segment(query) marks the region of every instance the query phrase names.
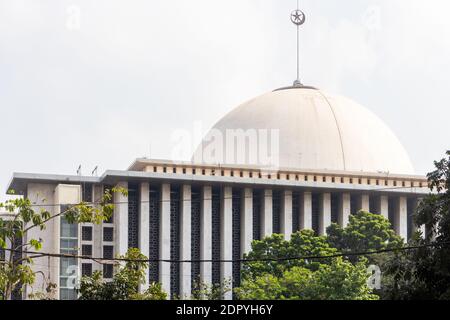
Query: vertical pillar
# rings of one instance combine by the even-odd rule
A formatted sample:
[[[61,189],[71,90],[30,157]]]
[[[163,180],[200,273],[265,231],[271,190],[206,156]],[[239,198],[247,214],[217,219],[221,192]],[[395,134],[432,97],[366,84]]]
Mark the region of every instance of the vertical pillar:
[[[273,232],[273,209],[272,190],[268,189],[266,189],[263,193],[263,197],[261,200],[261,215],[262,213],[261,220],[261,239],[262,239],[268,236],[271,236]]]
[[[323,193],[320,195],[320,199],[319,220],[319,235],[326,235],[326,231],[327,227],[331,225],[331,194],[329,193]]]
[[[282,194],[283,198],[282,199],[281,206],[280,229],[281,233],[284,234],[286,240],[290,240],[291,239],[292,231],[292,213],[293,215],[292,206],[292,191],[290,190],[285,190]]]
[[[379,199],[379,205],[380,209],[379,210],[379,214],[380,214],[388,220],[389,220],[389,201],[388,196],[384,195],[381,195]]]
[[[224,187],[221,196],[221,201],[220,226],[221,230],[220,235],[220,254],[221,260],[232,260],[232,240],[233,236],[232,229],[232,187]],[[221,262],[221,276],[222,286],[224,283],[224,281],[230,281],[232,283],[232,262]],[[227,300],[231,300],[232,296],[231,290],[225,294],[223,298]]]
[[[341,227],[345,227],[348,225],[351,212],[351,197],[349,193],[342,193],[339,200],[338,217],[338,222]]]
[[[201,201],[201,223],[200,246],[200,260],[212,260],[212,190],[211,186],[204,186],[202,190]],[[202,282],[207,285],[211,285],[212,281],[212,262],[202,262],[200,265],[200,277]]]
[[[170,184],[162,184],[161,189],[160,221],[160,227],[159,256],[161,260],[170,260],[170,207]],[[167,294],[170,298],[171,290],[170,282],[170,263],[161,261],[159,263],[159,279],[163,289]]]
[[[358,211],[362,210],[363,211],[369,212],[370,210],[370,198],[369,194],[362,194],[359,196]]]
[[[396,201],[394,216],[394,228],[397,234],[403,238],[403,239],[407,240],[407,228],[408,230],[407,223],[407,198],[404,196],[400,196]]]
[[[140,184],[140,195],[139,218],[139,246],[141,253],[147,257],[149,257],[149,233],[150,235],[149,226],[150,223],[149,218],[149,183],[144,182]],[[146,268],[145,283],[141,285],[140,290],[144,291],[148,288],[149,284],[149,268]]]
[[[128,249],[128,197],[117,191],[114,196],[114,227],[116,235],[115,238],[115,250],[116,254],[121,255],[125,255]],[[128,189],[128,182],[118,182],[117,187]]]
[[[312,193],[310,192],[304,192],[300,200],[300,230],[308,229],[312,230]]]
[[[191,185],[183,185],[181,198],[182,200],[180,214],[181,233],[180,238],[180,254],[181,260],[191,260]],[[180,298],[186,298],[190,297],[191,293],[191,263],[181,263],[180,268]]]
[[[46,210],[53,215],[61,214],[60,205],[68,202],[60,200],[59,193],[59,185],[56,189],[54,185],[28,184],[26,190],[27,197],[33,204],[32,209],[37,211]],[[34,288],[41,290],[47,286],[48,282],[60,284],[60,258],[52,257],[37,260],[43,265],[32,265],[33,272],[38,273],[42,273],[43,276],[37,276],[33,285],[26,285],[24,294],[27,296],[32,292]],[[49,252],[60,253],[61,223],[61,216],[46,222],[45,238],[41,250],[43,252]],[[29,230],[24,236],[24,243],[28,243],[32,239],[39,239],[42,235],[42,231],[35,228]],[[60,289],[58,285],[55,296],[56,300],[60,298]],[[11,243],[6,246],[10,247]],[[79,200],[81,200],[81,194]],[[78,201],[74,203],[80,203]]]
[[[246,188],[242,191],[241,210],[241,223],[240,227],[241,235],[241,257],[244,253],[248,253],[251,249],[251,244],[253,237],[253,190],[250,188]]]

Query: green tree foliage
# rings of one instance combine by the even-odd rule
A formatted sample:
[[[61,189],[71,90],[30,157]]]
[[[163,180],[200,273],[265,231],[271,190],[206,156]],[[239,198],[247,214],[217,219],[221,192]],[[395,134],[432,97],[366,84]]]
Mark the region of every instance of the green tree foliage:
[[[114,206],[111,202],[113,192],[119,192],[127,196],[127,190],[120,188],[114,188],[110,190],[106,190],[98,204],[92,204],[84,202],[70,206],[68,209],[57,214],[52,214],[47,210],[42,208],[35,209],[34,204],[31,200],[23,197],[5,201],[4,203],[0,203],[0,209],[5,209],[8,213],[8,217],[0,217],[0,250],[4,250],[10,254],[8,259],[0,259],[0,300],[5,299],[10,299],[13,291],[23,285],[33,285],[36,276],[31,267],[33,263],[33,257],[39,256],[39,254],[23,254],[23,252],[30,251],[39,251],[42,247],[42,239],[28,238],[28,232],[35,229],[42,230],[46,229],[46,224],[57,217],[64,217],[70,223],[100,223],[109,219],[113,213]],[[17,239],[28,239],[26,243],[17,244]],[[11,190],[9,194],[15,194]],[[52,287],[49,283],[47,287]],[[46,199],[42,199],[44,203]]]
[[[403,239],[394,232],[388,219],[378,214],[374,214],[364,211],[360,211],[354,215],[350,215],[349,223],[344,229],[334,222],[327,230],[329,244],[333,247],[344,253],[349,252],[357,253],[362,252],[398,248],[403,246]],[[356,261],[358,257],[350,257],[351,261]]]
[[[199,280],[194,282],[192,289],[192,296],[189,298],[192,300],[222,300],[225,294],[231,291],[231,287],[232,285],[230,280],[224,280],[222,284],[209,284]]]
[[[355,265],[340,258],[335,258],[328,264],[320,264],[315,271],[305,267],[295,266],[284,271],[281,278],[269,273],[260,276],[255,279],[244,280],[241,287],[236,289],[236,293],[239,298],[245,300],[269,300],[267,299],[288,300],[376,300],[379,296],[372,294],[371,289],[367,285],[367,272],[364,260]]]
[[[328,263],[332,260],[307,260],[297,259],[277,261],[270,261],[270,259],[284,259],[296,257],[329,255],[337,253],[337,249],[331,247],[327,241],[326,237],[320,236],[316,236],[312,230],[305,230],[292,234],[290,241],[286,241],[283,235],[275,234],[260,241],[253,241],[252,245],[252,249],[249,253],[244,255],[244,259],[254,260],[257,259],[260,261],[252,261],[243,263],[242,274],[242,279],[253,279],[266,274],[270,274],[276,277],[281,277],[285,271],[290,269],[295,266],[307,268],[311,270],[317,270],[322,263]]]
[[[416,225],[426,225],[427,233],[424,238],[416,235],[409,244],[422,246],[434,243],[439,245],[399,252],[390,256],[384,265],[383,290],[383,299],[409,299],[450,300],[450,151],[446,152],[446,157],[435,163],[436,170],[427,175],[431,193],[422,200],[415,215]]]
[[[148,266],[147,258],[137,248],[130,248],[125,255],[120,257],[127,260],[123,266],[119,265],[119,269],[114,275],[112,281],[103,281],[101,272],[95,272],[91,277],[83,277],[80,282],[78,290],[80,300],[163,300],[167,299],[167,295],[162,289],[161,284],[157,283],[153,283],[145,292],[139,293],[139,286],[145,283],[146,270]]]
[[[305,230],[293,234],[290,241],[286,241],[282,235],[273,235],[260,241],[253,241],[252,246],[252,251],[245,255],[245,259],[258,260],[244,263],[242,274],[242,282],[240,287],[234,290],[238,298],[246,300],[257,299],[281,299],[304,300],[369,300],[378,298],[367,285],[368,274],[366,266],[367,260],[364,259],[354,264],[341,258],[310,259],[290,259],[288,258],[327,256],[339,253],[338,249],[332,247],[325,236],[316,236],[312,230]],[[274,259],[283,259],[278,262]]]
[[[379,265],[386,259],[386,255],[382,254],[367,257],[349,256],[347,261],[343,258],[335,259],[287,259],[295,257],[327,256],[343,252],[364,252],[403,247],[403,240],[392,230],[390,222],[382,216],[362,211],[351,216],[347,227],[343,228],[336,224],[332,224],[327,231],[329,236],[316,236],[312,230],[306,230],[293,234],[290,241],[286,241],[282,235],[275,235],[252,243],[252,251],[244,258],[259,260],[243,263],[242,284],[236,291],[239,296],[244,299],[374,299],[378,297],[367,285],[368,274],[367,269],[369,262]],[[275,259],[286,259],[280,261]]]

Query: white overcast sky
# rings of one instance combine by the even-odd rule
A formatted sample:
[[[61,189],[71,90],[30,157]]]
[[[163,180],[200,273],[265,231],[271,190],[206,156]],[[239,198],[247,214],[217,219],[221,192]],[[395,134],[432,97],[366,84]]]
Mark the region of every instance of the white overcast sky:
[[[200,121],[204,132],[210,128],[221,116],[244,101],[273,89],[291,84],[295,76],[295,28],[288,18],[296,4],[296,0],[135,0],[131,1],[119,0],[0,0],[0,181],[1,199],[13,172],[29,172],[74,174],[78,165],[82,165],[84,174],[88,174],[98,164],[100,174],[107,169],[125,169],[136,157],[171,158],[171,134],[177,129],[193,130],[195,122]],[[307,15],[307,22],[301,30],[302,82],[352,99],[372,110],[390,126],[407,150],[418,174],[424,174],[433,168],[433,160],[441,158],[450,145],[450,18],[450,0],[344,0],[301,0],[300,5]],[[194,144],[202,137],[194,137]]]

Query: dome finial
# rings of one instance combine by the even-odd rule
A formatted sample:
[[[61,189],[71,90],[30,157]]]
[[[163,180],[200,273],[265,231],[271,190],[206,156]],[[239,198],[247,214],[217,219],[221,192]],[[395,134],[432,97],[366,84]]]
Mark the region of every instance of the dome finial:
[[[299,0],[297,0],[297,9],[292,12],[291,15],[291,20],[297,27],[297,77],[293,84],[293,86],[298,87],[302,86],[302,84],[300,78],[300,55],[299,36],[299,32],[300,26],[304,24],[306,19],[304,12],[299,9]]]

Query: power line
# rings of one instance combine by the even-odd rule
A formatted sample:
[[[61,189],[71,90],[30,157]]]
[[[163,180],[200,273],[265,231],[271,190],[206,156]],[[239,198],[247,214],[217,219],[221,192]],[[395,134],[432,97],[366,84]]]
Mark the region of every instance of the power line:
[[[432,243],[424,245],[413,246],[394,248],[360,252],[346,252],[327,255],[322,255],[300,256],[281,258],[269,258],[247,259],[234,259],[230,260],[214,259],[201,260],[203,259],[189,260],[161,259],[138,259],[116,258],[103,258],[71,254],[52,253],[35,251],[4,249],[5,251],[21,253],[58,258],[72,258],[86,260],[114,262],[131,262],[154,263],[162,262],[167,263],[231,263],[262,262],[277,262],[297,260],[315,260],[336,258],[340,257],[361,256],[373,255],[378,254],[392,252],[416,250],[418,249],[442,246],[450,244],[450,242],[443,242],[439,243]]]

